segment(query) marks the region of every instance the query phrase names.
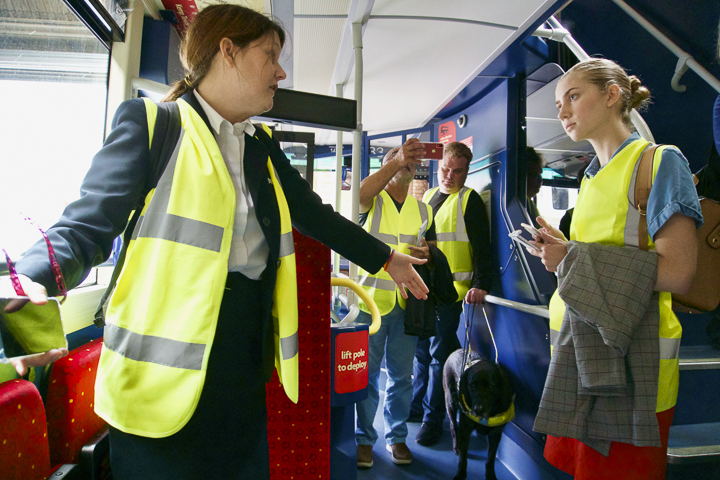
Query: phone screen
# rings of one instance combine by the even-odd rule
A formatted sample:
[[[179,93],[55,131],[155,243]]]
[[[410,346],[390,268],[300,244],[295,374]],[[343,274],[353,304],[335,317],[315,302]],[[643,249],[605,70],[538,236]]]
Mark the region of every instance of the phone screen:
[[[10,313],[4,312],[4,308],[13,298],[0,298],[0,362],[5,363],[11,358],[21,357],[45,352],[52,349],[61,348],[67,348],[67,341],[64,333],[61,319],[59,302],[56,298],[50,297],[45,305],[36,305],[29,302],[16,312]]]

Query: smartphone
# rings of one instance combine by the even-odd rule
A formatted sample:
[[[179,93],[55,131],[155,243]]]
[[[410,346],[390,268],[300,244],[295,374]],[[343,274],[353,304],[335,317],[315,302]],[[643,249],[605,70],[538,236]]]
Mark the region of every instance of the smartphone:
[[[29,302],[16,312],[8,313],[4,311],[6,305],[12,300],[22,299],[28,297],[14,297],[12,298],[0,298],[0,363],[8,363],[11,358],[23,357],[46,352],[52,349],[67,348],[68,344],[64,332],[60,312],[60,304],[57,298],[50,297],[45,305],[36,305]]]
[[[416,244],[417,248],[422,246],[422,239],[425,238],[427,227],[428,220],[424,220],[420,228],[419,229]]]
[[[521,230],[516,230],[508,234],[508,236],[518,243],[522,245],[530,248],[537,251],[541,251],[541,249],[534,245],[529,242],[528,240],[521,236]]]
[[[431,143],[423,142],[419,144],[424,146],[425,151],[423,159],[437,160],[441,160],[444,155],[444,143]]]
[[[534,226],[523,223],[521,223],[521,226],[528,232],[533,235],[537,237],[541,237],[539,232]]]

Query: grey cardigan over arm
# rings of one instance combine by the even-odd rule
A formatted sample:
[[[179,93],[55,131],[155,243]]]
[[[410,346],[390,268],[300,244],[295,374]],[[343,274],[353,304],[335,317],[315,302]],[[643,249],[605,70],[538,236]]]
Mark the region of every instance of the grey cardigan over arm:
[[[612,440],[639,446],[660,446],[660,434],[656,414],[659,367],[659,294],[654,291],[657,274],[657,254],[633,248],[610,246],[593,243],[568,242],[568,255],[558,267],[559,295],[567,306],[558,338],[553,340],[553,354],[534,427],[535,431],[559,437],[576,438],[607,457]]]

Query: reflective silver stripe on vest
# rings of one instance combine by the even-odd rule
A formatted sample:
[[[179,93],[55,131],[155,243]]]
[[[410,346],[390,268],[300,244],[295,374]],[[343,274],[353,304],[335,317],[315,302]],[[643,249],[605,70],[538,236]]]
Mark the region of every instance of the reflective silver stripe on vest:
[[[416,245],[417,241],[417,235],[409,235],[401,234],[400,233],[399,238],[400,243],[408,244],[414,246]]]
[[[162,239],[178,243],[192,246],[216,252],[220,252],[224,230],[221,227],[204,222],[168,214],[147,213],[138,220],[140,227],[137,237]]]
[[[299,352],[299,339],[298,332],[296,332],[288,337],[280,338],[280,344],[282,355],[282,360],[287,360],[291,359],[296,356]],[[273,320],[274,328],[275,335],[279,336],[279,319],[273,316]]]
[[[436,236],[438,242],[449,242],[454,241],[469,242],[469,238],[467,233],[448,232],[446,233],[437,233]]]
[[[380,233],[380,225],[382,218],[383,204],[384,202],[382,197],[379,193],[376,198],[375,209],[373,213],[373,218],[370,230],[370,234],[377,239],[389,245],[397,245],[398,243],[397,237],[393,235]]]
[[[172,155],[163,174],[158,182],[153,198],[144,215],[140,217],[131,238],[133,240],[139,237],[162,239],[212,251],[220,252],[224,231],[222,227],[203,222],[166,213],[173,182],[174,172],[181,144],[185,134],[185,129],[181,129],[180,135]]]
[[[149,335],[142,335],[112,324],[106,324],[104,328],[104,343],[105,347],[116,353],[132,360],[153,363],[170,367],[194,370],[201,370],[205,348],[203,344],[188,343]]]
[[[465,281],[471,281],[473,276],[473,272],[454,272],[453,275],[453,280],[458,282]]]
[[[294,254],[294,242],[293,235],[292,231],[281,235],[280,240],[279,257],[282,257]]]
[[[380,290],[390,291],[394,291],[396,286],[395,282],[391,280],[377,278],[368,276],[360,281],[361,285]]]
[[[662,360],[673,360],[679,358],[679,350],[681,341],[680,339],[664,338],[660,337],[659,340],[659,358]],[[550,340],[552,345],[557,345],[560,337],[560,332],[552,329],[550,331]]]
[[[679,351],[680,347],[681,339],[665,338],[659,338],[660,352],[660,360],[673,360],[679,358]]]
[[[628,202],[628,207],[625,226],[624,229],[624,245],[639,248],[639,240],[638,236],[639,232],[640,214],[635,205],[635,188],[640,161],[650,144],[648,144],[642,151],[635,164],[629,185],[627,194]]]

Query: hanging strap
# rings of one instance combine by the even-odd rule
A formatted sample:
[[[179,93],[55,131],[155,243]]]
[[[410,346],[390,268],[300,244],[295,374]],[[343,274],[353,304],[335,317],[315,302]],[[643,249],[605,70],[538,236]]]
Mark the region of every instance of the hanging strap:
[[[651,145],[643,151],[638,168],[635,186],[635,193],[634,204],[640,215],[638,226],[638,247],[646,252],[649,247],[648,241],[647,218],[647,206],[653,182],[653,173],[654,155],[658,145]]]
[[[105,306],[114,289],[123,266],[128,246],[136,225],[145,205],[145,200],[150,191],[156,187],[174,151],[181,132],[181,117],[178,105],[175,101],[158,103],[152,143],[150,150],[150,157],[152,164],[150,175],[131,218],[124,231],[122,246],[109,283],[101,299],[94,316],[94,324],[101,329],[105,324]]]

